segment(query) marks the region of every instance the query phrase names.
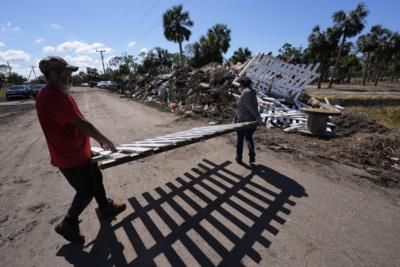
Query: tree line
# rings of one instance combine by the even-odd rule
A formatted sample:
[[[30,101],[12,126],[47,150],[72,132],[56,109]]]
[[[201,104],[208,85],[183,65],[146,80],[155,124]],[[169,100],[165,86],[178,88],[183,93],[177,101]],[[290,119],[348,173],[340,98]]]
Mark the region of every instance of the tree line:
[[[355,77],[359,78],[363,84],[372,83],[376,86],[380,80],[386,79],[392,82],[398,81],[400,72],[400,34],[381,25],[373,25],[367,33],[359,35],[364,30],[369,11],[365,5],[360,3],[352,10],[347,11],[341,10],[334,12],[332,16],[332,25],[324,29],[317,25],[312,30],[308,37],[308,43],[306,47],[296,47],[289,43],[283,44],[276,56],[284,61],[295,64],[311,64],[320,63],[318,86],[320,89],[322,83],[327,83],[329,88],[334,83],[349,83]],[[231,31],[227,24],[218,24],[214,25],[196,41],[183,46],[183,42],[189,42],[191,35],[191,29],[194,24],[190,17],[189,12],[184,10],[182,5],[177,5],[167,10],[163,15],[163,30],[165,38],[169,41],[177,43],[179,47],[179,53],[170,53],[167,49],[156,47],[147,52],[143,52],[136,56],[125,54],[112,58],[108,63],[106,73],[100,74],[96,68],[88,68],[74,77],[75,83],[91,80],[111,79],[121,81],[129,79],[138,74],[149,74],[154,75],[168,72],[175,68],[187,65],[197,68],[208,64],[212,62],[230,64],[242,63],[252,57],[252,52],[246,47],[239,47],[228,60],[224,56],[230,47],[231,37]]]
[[[399,32],[391,30],[380,25],[373,25],[367,34],[359,35],[364,29],[369,11],[365,5],[360,3],[352,10],[348,11],[340,10],[333,13],[331,26],[323,29],[317,24],[309,33],[307,48],[297,47],[289,43],[283,44],[276,56],[285,61],[295,64],[311,64],[320,63],[319,71],[321,75],[318,81],[318,88],[325,82],[330,88],[333,83],[350,83],[353,77],[362,78],[362,84],[372,83],[376,86],[384,77],[392,82],[399,80],[400,68],[400,36]],[[230,47],[231,31],[227,24],[217,24],[213,26],[195,42],[190,43],[183,47],[183,41],[190,41],[191,27],[195,24],[190,18],[189,11],[184,11],[182,5],[178,5],[167,10],[163,15],[163,22],[164,36],[168,40],[179,44],[179,53],[171,53],[167,50],[159,47],[155,47],[147,53],[142,53],[137,58],[126,54],[111,60],[110,65],[117,68],[117,73],[127,75],[133,71],[141,74],[148,73],[155,74],[169,71],[173,68],[181,66],[186,64],[196,68],[206,65],[212,62],[231,64],[242,63],[252,57],[252,52],[246,47],[241,47],[234,51],[231,58],[225,60],[224,55]],[[137,60],[141,58],[141,63]]]

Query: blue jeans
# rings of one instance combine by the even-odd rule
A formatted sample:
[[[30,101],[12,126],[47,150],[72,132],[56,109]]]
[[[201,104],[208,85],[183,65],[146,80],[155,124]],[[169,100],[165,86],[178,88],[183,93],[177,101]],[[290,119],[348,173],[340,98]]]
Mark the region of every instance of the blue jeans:
[[[254,161],[255,159],[255,148],[253,139],[253,135],[256,129],[257,128],[246,128],[237,131],[236,155],[236,160],[242,160],[243,148],[243,144],[245,139],[249,152],[249,157],[250,161]]]

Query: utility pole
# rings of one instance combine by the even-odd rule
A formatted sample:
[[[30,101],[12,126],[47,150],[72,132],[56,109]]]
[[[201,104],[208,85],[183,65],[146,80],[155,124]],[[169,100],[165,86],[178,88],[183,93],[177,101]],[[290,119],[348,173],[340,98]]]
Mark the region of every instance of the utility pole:
[[[37,76],[35,70],[36,66],[32,66],[32,69],[35,76],[36,81],[37,80]]]
[[[97,53],[98,51],[101,55],[103,69],[103,73],[105,74],[104,59],[103,53],[107,51],[104,50],[96,50]]]
[[[34,70],[35,66],[31,66],[31,71],[30,72],[27,80],[29,81],[30,77],[33,71],[36,81],[37,79],[37,75],[36,77],[35,68]]]
[[[11,75],[11,68],[9,62],[7,61],[8,68],[9,72],[8,73],[10,77]]]

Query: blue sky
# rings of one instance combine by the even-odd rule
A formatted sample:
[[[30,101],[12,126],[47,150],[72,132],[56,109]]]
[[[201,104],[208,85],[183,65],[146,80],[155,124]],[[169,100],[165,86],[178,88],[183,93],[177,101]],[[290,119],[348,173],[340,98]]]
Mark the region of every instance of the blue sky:
[[[8,61],[15,71],[25,76],[29,74],[31,64],[37,66],[38,61],[47,55],[58,55],[79,66],[84,70],[86,66],[101,68],[100,56],[95,49],[106,49],[105,59],[125,53],[136,55],[142,50],[148,50],[156,46],[160,46],[172,52],[178,52],[178,45],[168,41],[163,37],[162,15],[165,10],[176,4],[183,4],[184,10],[188,10],[194,23],[190,42],[195,42],[212,26],[218,23],[226,23],[231,30],[231,47],[225,56],[229,58],[237,47],[249,47],[252,52],[276,52],[286,41],[297,47],[307,47],[307,38],[313,26],[318,25],[324,28],[332,24],[331,17],[334,12],[342,9],[346,11],[353,9],[360,1],[346,0],[325,1],[321,0],[246,0],[180,0],[148,0],[80,1],[74,0],[62,1],[2,0],[0,22],[0,65]],[[394,31],[400,31],[400,0],[369,0],[364,2],[370,12],[364,32],[368,31],[372,25],[380,24]]]

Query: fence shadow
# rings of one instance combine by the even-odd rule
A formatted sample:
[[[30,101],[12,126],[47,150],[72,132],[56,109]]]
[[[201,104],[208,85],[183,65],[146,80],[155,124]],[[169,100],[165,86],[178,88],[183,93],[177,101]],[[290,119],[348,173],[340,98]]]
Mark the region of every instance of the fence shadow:
[[[304,188],[292,179],[263,165],[253,166],[249,175],[243,177],[228,169],[229,161],[218,165],[204,158],[195,168],[165,185],[155,188],[154,192],[145,192],[139,197],[133,197],[128,200],[134,211],[121,221],[117,223],[102,221],[97,238],[90,244],[91,250],[87,252],[76,246],[69,244],[62,247],[56,255],[65,257],[67,261],[76,266],[191,266],[195,265],[206,266],[244,266],[241,262],[245,257],[256,263],[261,262],[262,256],[253,246],[257,243],[268,249],[271,243],[267,236],[279,234],[279,228],[287,221],[282,217],[287,217],[296,203],[293,199],[307,196]],[[125,248],[118,240],[122,234],[129,241]],[[128,260],[123,250],[129,250],[130,259]]]

